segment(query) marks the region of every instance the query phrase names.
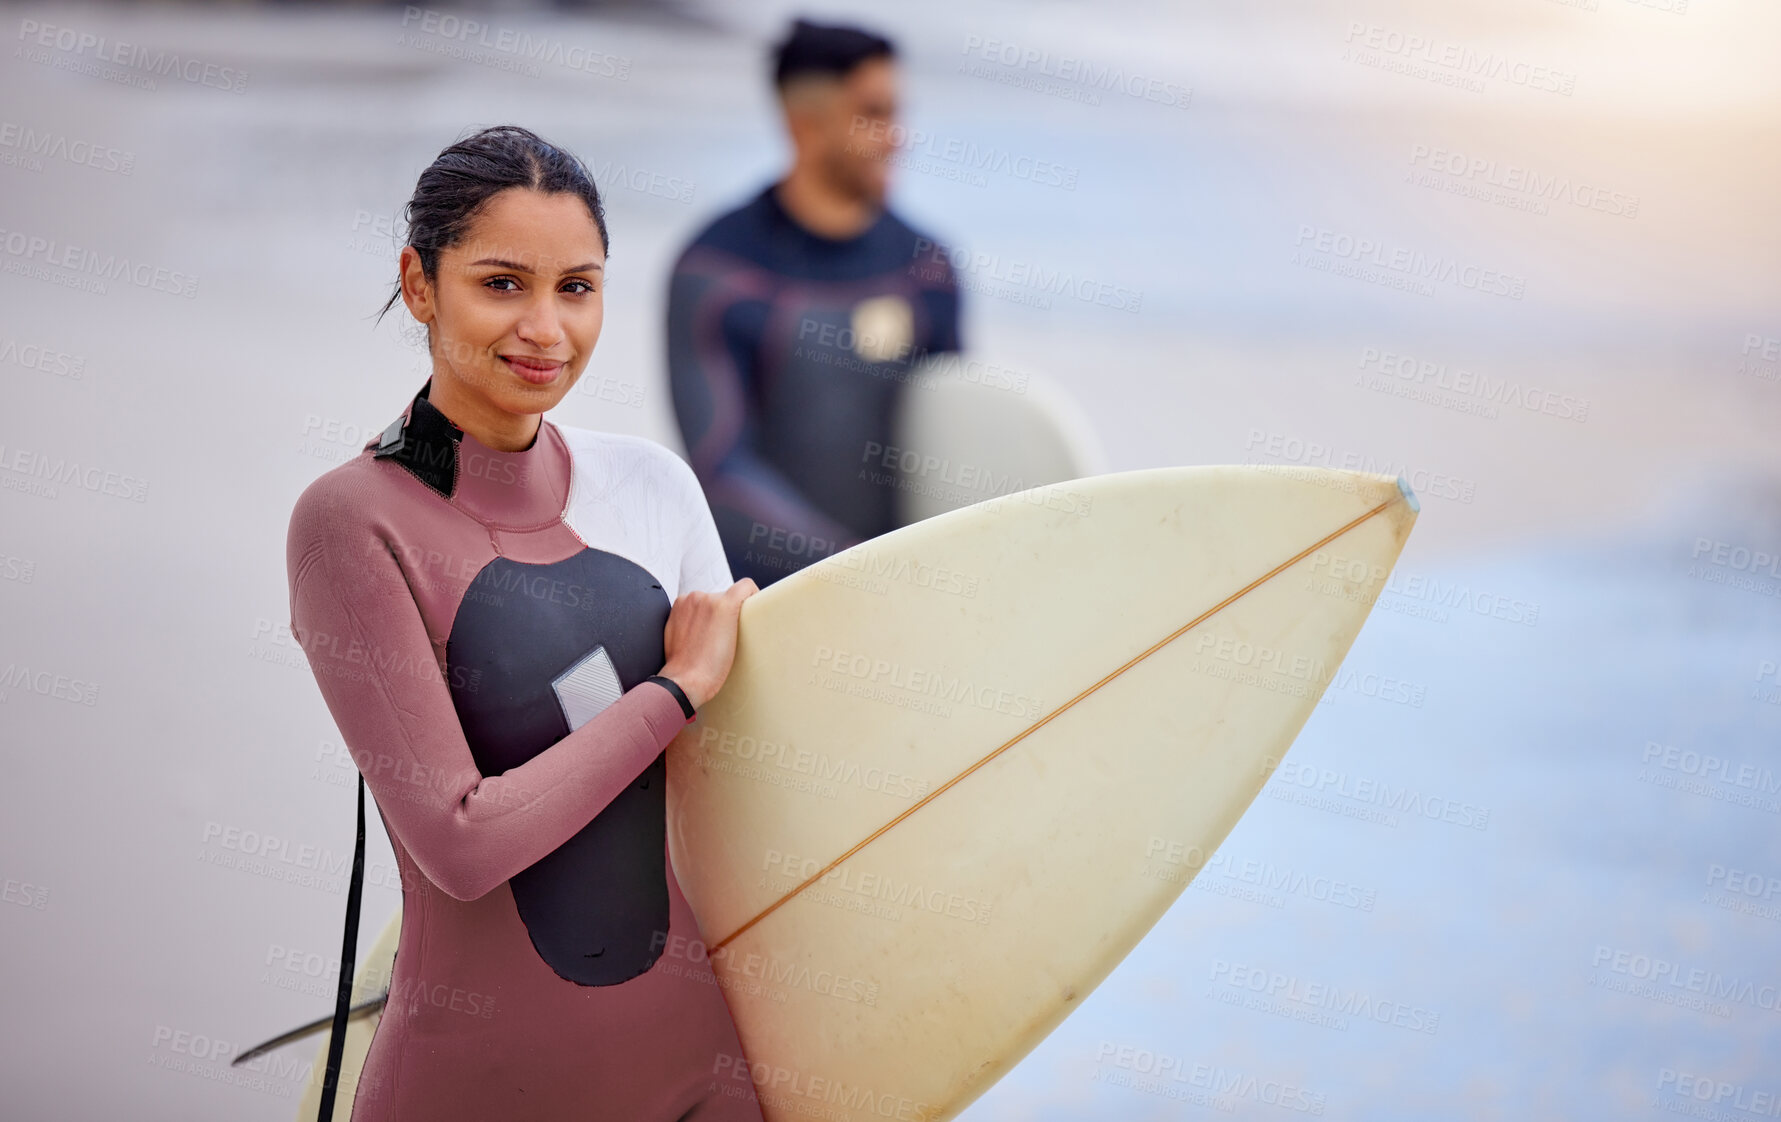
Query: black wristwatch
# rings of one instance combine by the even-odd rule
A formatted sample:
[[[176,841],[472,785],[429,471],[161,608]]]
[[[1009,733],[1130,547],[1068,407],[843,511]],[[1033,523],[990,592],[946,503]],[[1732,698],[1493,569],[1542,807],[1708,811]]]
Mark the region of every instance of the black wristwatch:
[[[685,716],[687,722],[691,723],[695,718],[695,709],[685,693],[677,683],[662,675],[653,675],[645,679],[645,682],[657,682],[669,691],[677,700]]]

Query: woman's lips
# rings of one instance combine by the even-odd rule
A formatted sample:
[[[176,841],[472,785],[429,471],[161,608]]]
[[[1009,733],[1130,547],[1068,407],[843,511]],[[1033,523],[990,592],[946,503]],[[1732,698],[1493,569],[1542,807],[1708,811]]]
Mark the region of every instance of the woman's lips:
[[[546,385],[554,381],[564,369],[564,363],[560,361],[552,362],[546,360],[519,356],[500,356],[521,378],[534,385]]]

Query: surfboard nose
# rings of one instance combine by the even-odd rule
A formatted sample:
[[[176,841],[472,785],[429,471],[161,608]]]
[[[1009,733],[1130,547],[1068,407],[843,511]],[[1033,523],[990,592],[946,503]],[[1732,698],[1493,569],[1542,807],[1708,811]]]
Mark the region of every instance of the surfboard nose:
[[[1404,476],[1400,475],[1397,479],[1397,485],[1413,513],[1420,513],[1420,504],[1413,491],[1408,481]]]

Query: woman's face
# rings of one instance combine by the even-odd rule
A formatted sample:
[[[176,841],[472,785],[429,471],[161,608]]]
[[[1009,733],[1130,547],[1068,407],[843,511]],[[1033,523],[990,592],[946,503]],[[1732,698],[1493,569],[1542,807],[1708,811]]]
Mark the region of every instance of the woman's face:
[[[491,409],[513,414],[540,414],[556,406],[580,378],[602,330],[604,250],[597,227],[580,196],[514,187],[491,196],[458,244],[439,251],[435,279],[427,281],[414,247],[403,247],[401,261],[404,300],[418,321],[430,325],[434,381],[451,380],[453,395],[475,397]]]

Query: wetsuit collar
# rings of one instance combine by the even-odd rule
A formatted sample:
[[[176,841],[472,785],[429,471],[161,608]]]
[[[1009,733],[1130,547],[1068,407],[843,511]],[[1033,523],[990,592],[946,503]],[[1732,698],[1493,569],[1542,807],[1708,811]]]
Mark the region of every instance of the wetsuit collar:
[[[413,398],[407,410],[387,427],[376,445],[374,458],[390,458],[401,464],[424,483],[446,498],[451,498],[456,474],[458,447],[464,433],[427,399],[431,381],[430,377]]]
[[[568,449],[551,423],[542,419],[533,442],[525,449],[511,452],[492,449],[450,421],[429,399],[430,377],[412,400],[406,412],[386,429],[377,442],[374,458],[394,459],[441,496],[485,523],[512,528],[527,528],[550,524],[559,517],[567,498],[570,472]]]
[[[761,193],[776,222],[815,245],[838,250],[857,245],[878,231],[886,219],[888,208],[881,206],[870,223],[858,233],[845,238],[835,238],[813,231],[797,220],[778,198],[778,189],[783,180],[776,180],[765,187]]]

